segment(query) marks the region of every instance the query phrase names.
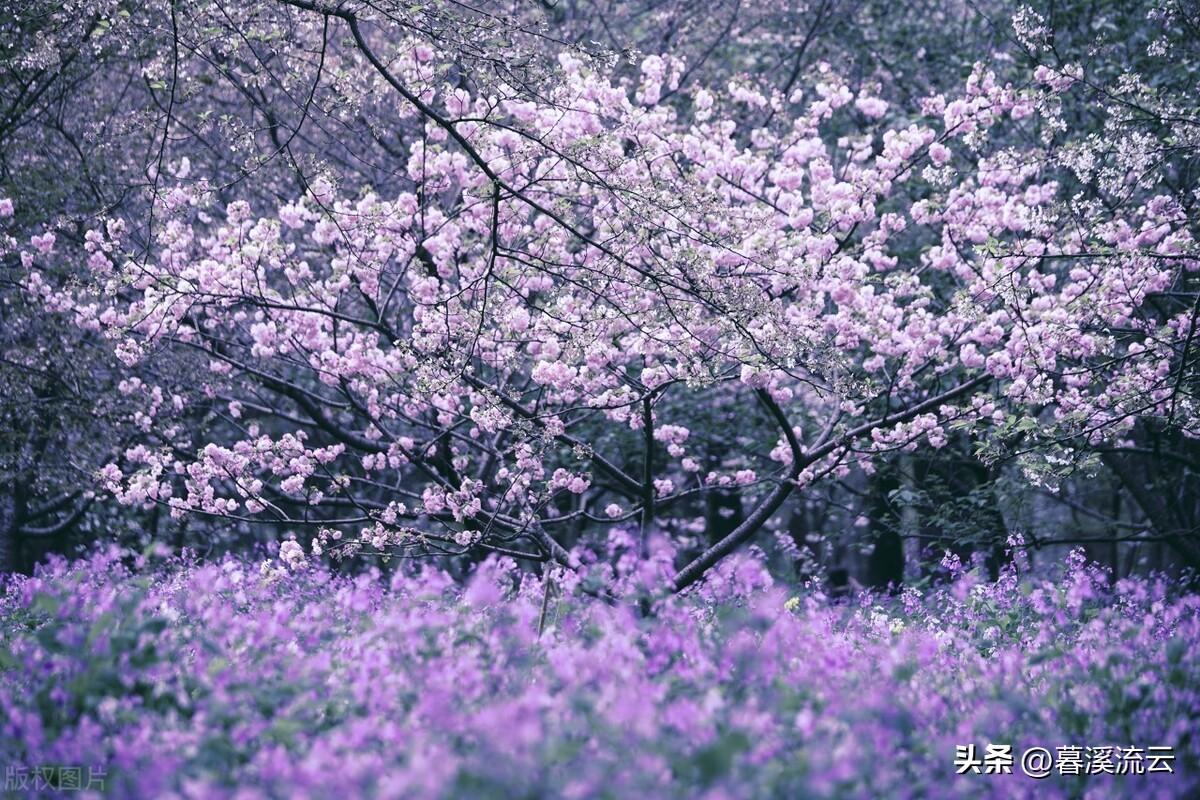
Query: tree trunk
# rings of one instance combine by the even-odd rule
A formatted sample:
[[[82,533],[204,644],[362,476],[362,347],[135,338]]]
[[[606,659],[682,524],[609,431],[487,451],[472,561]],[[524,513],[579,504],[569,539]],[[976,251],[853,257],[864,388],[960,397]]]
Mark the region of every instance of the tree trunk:
[[[900,532],[902,537],[903,580],[909,584],[917,583],[922,574],[921,552],[922,548],[920,539],[921,527],[920,515],[914,503],[906,503],[900,511]],[[918,487],[915,475],[916,462],[911,455],[906,454],[900,457],[900,471],[902,487],[914,495]]]
[[[867,571],[867,581],[870,586],[880,589],[898,586],[904,582],[904,556],[902,540],[891,521],[890,493],[899,488],[899,482],[890,469],[880,471],[871,476],[868,490],[870,506],[869,513],[870,529],[874,546],[868,558]]]
[[[1200,546],[1191,527],[1175,513],[1166,500],[1165,494],[1154,487],[1152,476],[1144,469],[1138,469],[1133,458],[1107,452],[1103,457],[1103,461],[1115,474],[1159,535],[1165,538],[1167,542],[1188,567],[1200,568]]]
[[[0,490],[0,576],[8,575],[16,571],[17,553],[17,507],[16,498],[11,486],[2,486]]]
[[[710,545],[717,543],[737,528],[745,519],[744,508],[741,493],[718,489],[712,489],[706,493],[706,528]]]

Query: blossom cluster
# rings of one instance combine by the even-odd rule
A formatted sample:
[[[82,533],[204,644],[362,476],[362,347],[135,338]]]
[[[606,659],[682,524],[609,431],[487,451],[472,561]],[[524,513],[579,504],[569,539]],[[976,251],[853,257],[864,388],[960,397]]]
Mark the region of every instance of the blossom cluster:
[[[9,243],[28,274],[28,295],[110,342],[147,402],[136,418],[155,446],[130,446],[100,472],[101,485],[124,503],[203,515],[339,529],[356,548],[407,540],[383,514],[439,534],[451,552],[515,541],[534,525],[606,523],[649,504],[676,509],[708,486],[756,491],[765,467],[790,486],[871,469],[892,451],[946,447],[956,429],[986,442],[1007,437],[1099,447],[1129,433],[1139,418],[1162,416],[1188,433],[1200,431],[1197,407],[1179,391],[1195,314],[1185,307],[1164,315],[1161,297],[1200,265],[1186,210],[1156,182],[1122,217],[1074,206],[1040,146],[1008,147],[1081,79],[1077,67],[1041,67],[1018,86],[979,63],[956,95],[932,94],[904,114],[820,64],[815,85],[784,100],[736,83],[698,93],[694,116],[656,99],[676,89],[680,63],[647,57],[637,92],[583,57],[563,54],[549,100],[491,98],[442,84],[428,68],[446,55],[405,42],[390,78],[430,99],[417,116],[426,135],[412,144],[399,193],[317,177],[273,207],[222,198],[202,179],[165,186],[149,252],[139,253],[122,221],[110,220],[85,233],[84,279],[60,288],[43,278],[65,254],[49,229]],[[776,404],[784,436],[766,460],[725,456],[690,435],[697,407],[754,402],[754,392]],[[655,428],[642,446],[654,474],[635,479],[630,445],[647,426]],[[753,127],[746,108],[783,108],[777,126]]]

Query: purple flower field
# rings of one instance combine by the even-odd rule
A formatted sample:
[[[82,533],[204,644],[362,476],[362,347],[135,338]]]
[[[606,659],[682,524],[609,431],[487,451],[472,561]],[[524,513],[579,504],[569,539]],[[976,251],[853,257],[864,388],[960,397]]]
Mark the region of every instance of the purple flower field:
[[[438,568],[345,578],[314,567],[287,578],[237,557],[206,563],[109,551],[72,563],[60,561],[8,586],[0,611],[0,760],[12,764],[81,765],[103,775],[104,794],[120,797],[889,797],[1186,797],[1200,786],[1200,600],[1159,579],[1126,579],[1110,587],[1107,574],[1072,557],[1054,580],[1028,580],[1012,568],[991,584],[969,570],[934,590],[835,602],[811,592],[792,597],[774,583],[755,553],[727,560],[697,591],[640,605],[632,600],[644,575],[623,574],[632,561],[616,559],[618,596],[604,603],[564,580],[548,598],[541,581],[499,558],[479,565],[463,590]],[[1059,776],[955,774],[955,746],[1007,743],[1018,753],[1031,746],[1117,747],[1114,769],[1128,746],[1174,745],[1173,773]]]

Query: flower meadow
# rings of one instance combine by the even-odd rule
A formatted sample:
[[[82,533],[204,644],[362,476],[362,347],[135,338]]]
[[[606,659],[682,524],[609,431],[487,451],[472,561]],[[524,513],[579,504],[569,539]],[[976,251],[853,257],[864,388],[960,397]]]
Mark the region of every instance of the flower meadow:
[[[772,577],[757,550],[727,560],[684,595],[652,597],[646,561],[584,553],[589,575],[542,578],[494,556],[478,564],[464,584],[430,563],[350,577],[314,565],[290,575],[232,556],[210,561],[109,548],[78,561],[53,560],[31,577],[11,579],[0,602],[0,759],[8,765],[78,765],[101,773],[106,797],[309,797],[798,797],[1185,797],[1200,789],[1200,601],[1159,576],[1115,581],[1076,552],[1046,578],[1008,566],[994,582],[949,560],[950,580],[919,590],[831,599],[813,587],[790,592]],[[1083,775],[955,774],[955,747],[970,743],[1028,746],[1173,746],[1172,774]],[[660,569],[670,559],[661,546],[649,562]],[[614,589],[597,591],[598,574]]]

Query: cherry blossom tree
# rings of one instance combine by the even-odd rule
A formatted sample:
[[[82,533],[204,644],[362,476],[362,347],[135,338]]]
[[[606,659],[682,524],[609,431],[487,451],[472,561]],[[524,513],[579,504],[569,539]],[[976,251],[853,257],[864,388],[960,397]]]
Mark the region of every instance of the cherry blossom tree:
[[[580,568],[572,543],[590,530],[634,529],[648,558],[654,537],[671,538],[683,555],[658,582],[679,591],[776,521],[787,500],[914,450],[965,449],[984,461],[1014,460],[1031,483],[1052,487],[1066,469],[1088,471],[1130,452],[1147,426],[1195,436],[1195,209],[1195,112],[1179,102],[1186,85],[1157,95],[1134,77],[1063,57],[1046,18],[1028,9],[1005,18],[1022,63],[978,64],[953,88],[940,81],[897,91],[805,55],[759,74],[702,67],[706,51],[649,53],[624,66],[602,52],[555,40],[554,27],[445,8],[284,0],[231,11],[206,4],[171,4],[149,22],[168,45],[141,66],[154,112],[141,129],[149,154],[139,202],[101,210],[70,241],[49,221],[8,242],[25,298],[71,321],[81,335],[107,342],[123,373],[115,388],[139,434],[98,471],[99,485],[126,505],[286,531],[279,557],[294,568],[319,555],[462,556],[493,552]],[[747,511],[723,534],[703,540],[703,500],[719,491],[743,497]],[[1196,541],[1177,529],[1162,532],[1189,563],[1200,563]],[[91,28],[133,42],[137,14]]]

